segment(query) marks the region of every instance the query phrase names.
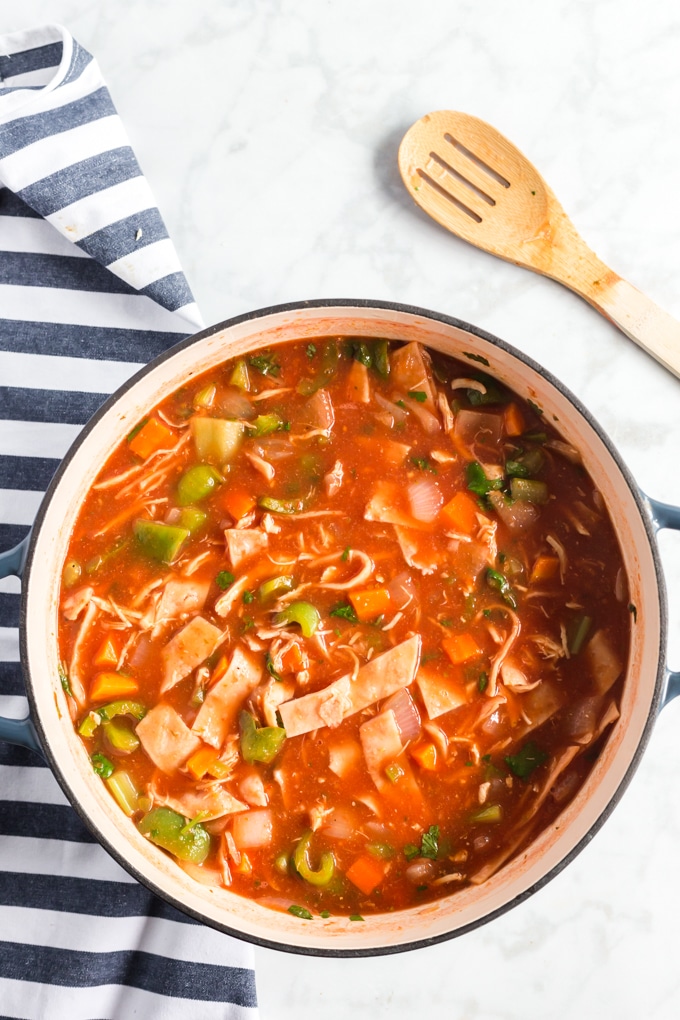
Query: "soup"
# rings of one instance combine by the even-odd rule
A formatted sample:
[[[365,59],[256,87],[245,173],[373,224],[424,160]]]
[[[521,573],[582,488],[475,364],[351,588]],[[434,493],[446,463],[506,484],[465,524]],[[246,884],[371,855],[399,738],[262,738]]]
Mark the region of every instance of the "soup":
[[[581,786],[617,717],[632,614],[621,557],[604,502],[575,450],[562,440],[542,411],[485,374],[483,359],[471,352],[465,364],[410,344],[340,336],[273,347],[223,365],[170,396],[133,429],[102,470],[83,504],[64,565],[60,609],[61,666],[73,720],[97,773],[135,827],[195,878],[300,916],[362,915],[401,909],[484,882],[554,821]]]

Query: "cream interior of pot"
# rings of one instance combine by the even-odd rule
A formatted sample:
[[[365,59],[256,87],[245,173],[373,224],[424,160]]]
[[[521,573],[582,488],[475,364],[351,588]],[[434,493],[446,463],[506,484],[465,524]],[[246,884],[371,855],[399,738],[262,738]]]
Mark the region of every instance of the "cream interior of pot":
[[[126,390],[93,428],[85,432],[45,510],[30,564],[25,639],[31,699],[35,718],[66,794],[85,811],[103,843],[144,883],[212,925],[255,940],[303,951],[341,953],[378,952],[442,937],[480,922],[525,894],[562,863],[598,823],[630,772],[631,764],[647,731],[656,688],[662,626],[662,611],[654,559],[641,513],[624,476],[607,446],[566,395],[512,353],[457,326],[420,314],[398,309],[327,306],[273,312],[220,328],[167,358]],[[225,890],[204,886],[187,876],[168,856],[144,839],[118,808],[91,767],[86,750],[73,729],[58,674],[57,613],[60,571],[81,499],[112,450],[148,410],[189,379],[232,357],[259,347],[305,338],[344,334],[418,341],[459,358],[470,352],[488,359],[489,371],[521,395],[536,402],[569,443],[580,449],[586,468],[602,492],[617,531],[628,574],[631,602],[646,607],[635,622],[621,715],[584,787],[552,826],[484,885],[465,889],[448,898],[393,914],[367,916],[363,924],[336,917],[309,922],[259,905]]]

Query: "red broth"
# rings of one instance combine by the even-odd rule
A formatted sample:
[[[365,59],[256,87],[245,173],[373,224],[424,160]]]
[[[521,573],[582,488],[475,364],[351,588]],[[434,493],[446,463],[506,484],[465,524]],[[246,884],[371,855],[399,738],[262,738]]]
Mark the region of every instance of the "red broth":
[[[554,821],[581,786],[617,718],[632,615],[620,551],[602,498],[575,451],[562,440],[541,411],[487,376],[476,358],[466,365],[414,345],[352,338],[319,339],[229,361],[169,397],[134,429],[103,467],[82,508],[64,566],[60,611],[62,669],[74,720],[97,772],[134,825],[196,878],[300,915],[360,915],[408,907],[484,881]]]

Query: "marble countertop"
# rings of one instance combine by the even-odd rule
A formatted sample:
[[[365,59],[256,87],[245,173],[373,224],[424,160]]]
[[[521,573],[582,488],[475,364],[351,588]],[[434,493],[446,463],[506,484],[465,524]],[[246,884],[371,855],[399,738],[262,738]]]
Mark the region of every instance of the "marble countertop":
[[[207,0],[190,6],[183,0],[27,0],[2,7],[1,33],[58,21],[97,57],[207,323],[272,303],[314,297],[359,297],[402,301],[452,314],[496,334],[545,365],[581,399],[609,433],[644,491],[680,505],[680,383],[577,298],[553,282],[494,259],[446,233],[412,205],[395,167],[398,142],[408,126],[429,110],[456,108],[486,118],[530,156],[598,255],[672,314],[680,318],[680,205],[676,193],[680,152],[680,19],[671,0],[518,1],[368,0]],[[680,907],[680,871],[670,866],[680,854],[680,797],[670,780],[680,767],[680,704],[665,709],[630,789],[597,837],[565,871],[518,908],[472,934],[415,953],[364,960],[320,960],[256,950],[262,1020],[396,1019],[446,1014],[463,1020],[528,1020],[548,1017],[664,1020],[680,1016],[680,974],[675,963]],[[663,534],[661,544],[670,592],[670,664],[680,663],[680,548],[675,534]]]

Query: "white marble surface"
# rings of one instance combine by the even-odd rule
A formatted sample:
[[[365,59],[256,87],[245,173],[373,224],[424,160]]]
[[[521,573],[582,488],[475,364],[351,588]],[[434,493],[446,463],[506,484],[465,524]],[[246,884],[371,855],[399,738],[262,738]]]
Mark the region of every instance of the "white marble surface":
[[[399,300],[451,313],[495,333],[542,362],[578,395],[607,429],[642,487],[655,497],[680,504],[680,384],[583,303],[557,285],[485,255],[444,232],[411,205],[396,171],[396,148],[405,128],[430,109],[462,109],[492,122],[533,159],[598,255],[680,318],[680,201],[680,17],[672,0],[514,0],[419,0],[199,0],[23,0],[0,9],[0,33],[60,21],[98,58],[175,243],[207,323],[271,303],[311,297],[365,297]],[[680,1016],[680,981],[675,948],[680,938],[680,794],[674,781],[680,767],[680,703],[663,712],[644,760],[622,802],[592,844],[554,882],[500,920],[447,944],[399,956],[365,960],[320,960],[256,951],[262,1020],[419,1018],[444,1015],[461,1020],[538,1020],[548,1017],[664,1020]],[[664,535],[662,547],[670,588],[680,590],[680,548],[676,535]],[[671,596],[671,662],[680,663],[680,599]]]

